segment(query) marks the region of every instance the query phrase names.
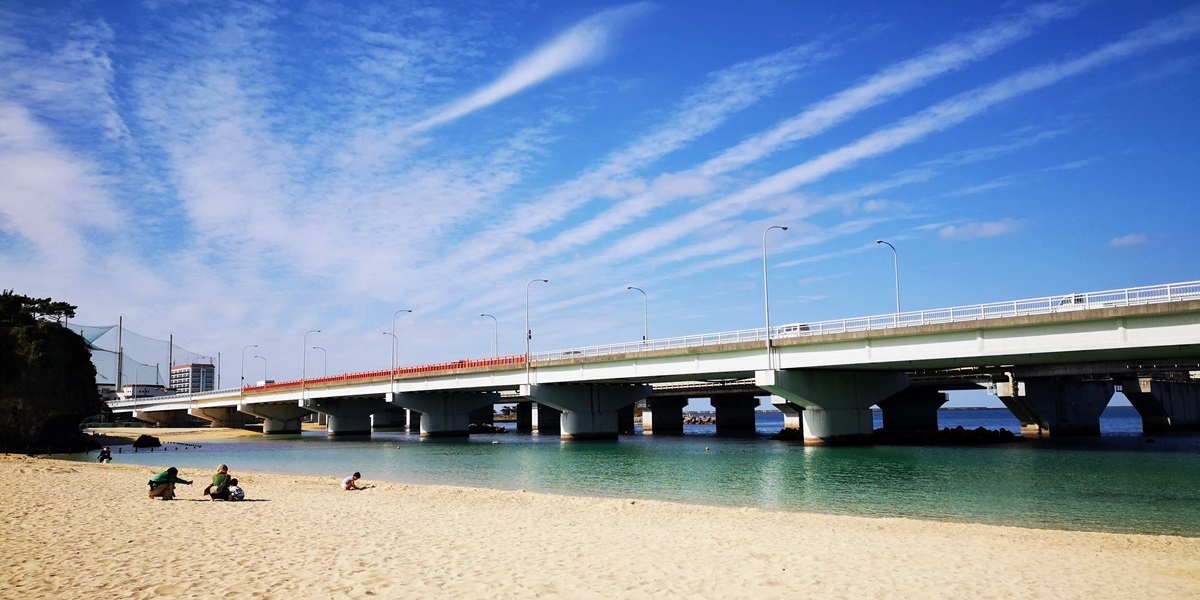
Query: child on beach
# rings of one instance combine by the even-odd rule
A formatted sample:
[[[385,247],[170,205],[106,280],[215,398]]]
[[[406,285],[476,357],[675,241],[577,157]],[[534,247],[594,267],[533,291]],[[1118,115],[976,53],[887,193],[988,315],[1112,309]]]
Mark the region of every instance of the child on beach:
[[[342,489],[347,490],[360,490],[366,488],[356,485],[361,476],[359,472],[355,472],[350,476],[346,477],[342,482]]]
[[[245,495],[244,491],[238,484],[238,479],[234,478],[229,480],[228,497],[229,501],[243,501]]]
[[[101,463],[108,463],[112,461],[111,451],[109,447],[103,447],[99,453],[97,460]]]

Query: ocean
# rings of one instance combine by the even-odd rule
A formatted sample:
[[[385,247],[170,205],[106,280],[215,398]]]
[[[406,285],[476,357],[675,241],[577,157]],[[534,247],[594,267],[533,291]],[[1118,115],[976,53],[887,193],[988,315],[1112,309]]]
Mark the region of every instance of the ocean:
[[[207,472],[224,462],[237,471],[328,476],[331,486],[355,470],[368,480],[526,490],[558,494],[666,500],[694,504],[756,507],[776,510],[982,523],[1041,528],[1191,536],[1200,536],[1200,434],[1142,435],[1140,418],[1131,407],[1109,407],[1101,418],[1101,437],[1026,440],[989,446],[915,446],[811,447],[768,439],[783,426],[781,413],[758,413],[756,438],[717,438],[714,426],[685,426],[684,436],[627,435],[610,442],[561,442],[557,435],[487,434],[449,440],[421,440],[417,434],[383,432],[357,439],[329,438],[322,432],[206,443],[198,447],[169,444],[165,450],[115,453],[115,462],[176,467]],[[1019,423],[1006,409],[939,410],[939,426],[1018,430]],[[94,461],[94,454],[74,458]]]

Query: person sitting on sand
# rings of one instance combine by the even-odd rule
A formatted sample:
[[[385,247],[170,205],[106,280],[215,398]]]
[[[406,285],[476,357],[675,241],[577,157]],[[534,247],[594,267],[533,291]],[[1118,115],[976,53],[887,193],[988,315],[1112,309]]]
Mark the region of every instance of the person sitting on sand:
[[[103,447],[99,453],[97,460],[101,463],[107,463],[112,461],[111,451],[109,447]]]
[[[345,478],[342,483],[342,489],[347,490],[360,490],[365,488],[358,486],[356,482],[359,480],[361,476],[359,472],[355,472],[350,476]]]
[[[174,467],[170,467],[165,471],[154,476],[148,483],[149,489],[149,498],[161,497],[164,500],[173,500],[175,496],[175,484],[180,483],[191,486],[192,482],[178,477],[178,469]]]
[[[245,495],[244,491],[238,484],[238,479],[234,478],[229,480],[228,497],[229,501],[243,501]]]
[[[212,501],[229,499],[229,487],[231,478],[228,472],[228,467],[224,464],[220,464],[217,470],[217,473],[213,475],[211,485],[206,488],[205,493],[209,496]]]

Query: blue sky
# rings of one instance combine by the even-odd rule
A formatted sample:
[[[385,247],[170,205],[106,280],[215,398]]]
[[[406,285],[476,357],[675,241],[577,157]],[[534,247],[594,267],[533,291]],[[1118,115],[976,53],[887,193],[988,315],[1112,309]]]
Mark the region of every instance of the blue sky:
[[[327,350],[330,373],[387,368],[392,314],[398,309],[399,365],[490,356],[495,314],[501,355],[522,353],[527,281],[550,279],[529,288],[534,351],[640,339],[643,326],[641,287],[647,292],[651,338],[762,327],[762,231],[771,224],[790,226],[769,236],[771,311],[773,324],[890,313],[895,307],[892,254],[875,239],[890,240],[899,250],[903,309],[913,310],[1200,279],[1195,241],[1200,173],[1200,6],[1192,2],[922,3],[662,2],[628,4],[445,1],[348,3],[12,2],[0,6],[0,268],[5,289],[77,303],[79,324],[125,326],[223,359],[222,383],[235,386],[242,346],[257,343],[274,379],[300,377],[303,337]],[[324,368],[310,351],[308,373]]]

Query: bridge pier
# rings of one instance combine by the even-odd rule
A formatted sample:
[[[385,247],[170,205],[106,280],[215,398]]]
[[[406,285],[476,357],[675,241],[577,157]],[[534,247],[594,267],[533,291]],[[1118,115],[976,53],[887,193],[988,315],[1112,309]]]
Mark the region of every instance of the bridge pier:
[[[371,425],[372,431],[404,431],[407,427],[408,414],[406,410],[402,408],[387,408],[371,414]]]
[[[561,411],[561,439],[568,440],[616,439],[623,428],[618,412],[629,407],[627,414],[631,417],[633,404],[647,396],[652,391],[648,385],[623,385],[601,384],[563,385],[537,384],[538,385],[521,385],[519,395],[535,400],[540,405],[544,404]]]
[[[648,400],[642,414],[643,434],[676,435],[683,435],[683,409],[688,403],[688,399],[679,397],[668,397],[666,398],[652,398]]]
[[[711,396],[710,401],[715,410],[716,428],[716,434],[720,436],[745,436],[754,435],[756,431],[755,422],[755,410],[759,403],[758,397],[750,395]]]
[[[263,434],[300,434],[302,429],[301,425],[303,418],[314,413],[297,405],[291,404],[249,404],[243,403],[238,405],[237,411],[263,419]]]
[[[889,431],[935,431],[939,429],[938,418],[938,411],[948,400],[948,395],[934,388],[922,387],[908,387],[876,403],[882,411],[883,429]]]
[[[190,418],[186,410],[152,411],[144,411],[134,410],[132,413],[133,418],[150,423],[160,427],[184,427],[194,425],[198,419]]]
[[[499,401],[499,392],[403,392],[393,395],[391,403],[420,413],[420,434],[421,438],[446,437],[465,437],[469,435],[472,412],[485,408],[490,411],[492,406]]]
[[[870,444],[873,432],[873,418],[870,407],[907,387],[907,375],[902,373],[866,371],[802,370],[765,370],[756,372],[756,385],[774,396],[773,400],[781,410],[795,412],[787,403],[803,406],[802,417],[805,444]],[[779,399],[785,400],[782,405],[778,404]]]
[[[1183,381],[1157,381],[1147,377],[1121,382],[1122,391],[1142,417],[1144,433],[1200,430],[1200,383]]]
[[[997,385],[997,395],[1020,422],[1022,436],[1036,437],[1061,436],[1100,436],[1099,418],[1114,393],[1114,384],[1110,381],[1087,381],[1064,377],[1046,377],[1042,378],[1031,378],[1015,383],[1003,382]]]
[[[308,398],[300,401],[302,407],[327,415],[327,435],[334,436],[367,435],[371,434],[372,414],[388,409],[390,406],[382,396],[368,397],[322,398]]]
[[[522,403],[529,406],[531,426],[529,433],[534,433],[540,435],[559,435],[561,432],[561,423],[562,411],[546,405],[536,402],[530,402],[528,403]]]
[[[421,412],[410,409],[406,409],[405,430],[410,433],[419,433],[421,426],[421,416],[422,418]]]

